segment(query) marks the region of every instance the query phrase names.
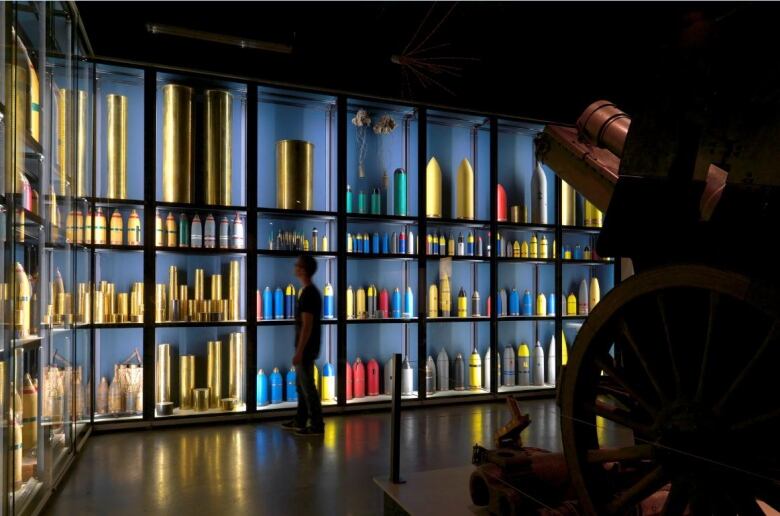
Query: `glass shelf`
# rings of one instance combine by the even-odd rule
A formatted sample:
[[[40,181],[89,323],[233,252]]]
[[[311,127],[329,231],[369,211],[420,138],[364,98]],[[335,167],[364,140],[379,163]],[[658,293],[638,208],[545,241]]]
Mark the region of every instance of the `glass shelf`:
[[[349,319],[345,322],[349,325],[366,324],[398,324],[417,323],[419,318],[415,317],[413,318],[394,318],[372,319]]]
[[[219,248],[220,247],[211,248],[175,247],[156,247],[155,250],[158,253],[172,253],[198,255],[247,255],[247,249],[241,249]]]
[[[311,219],[335,221],[337,217],[337,213],[328,211],[304,210],[290,210],[271,208],[258,208],[257,211],[258,215],[263,216],[272,216],[278,218],[301,219]]]
[[[205,322],[182,321],[160,322],[156,322],[154,325],[159,328],[194,327],[239,327],[248,325],[246,320],[237,320],[235,321],[227,321]]]
[[[258,256],[269,257],[283,257],[287,258],[292,257],[297,257],[303,254],[308,254],[315,257],[320,257],[328,259],[333,259],[337,258],[337,252],[310,251],[306,251],[266,250],[256,250]]]
[[[275,326],[294,325],[296,321],[293,319],[262,319],[256,321],[258,326]],[[321,319],[320,322],[323,325],[333,325],[338,323],[337,319]]]

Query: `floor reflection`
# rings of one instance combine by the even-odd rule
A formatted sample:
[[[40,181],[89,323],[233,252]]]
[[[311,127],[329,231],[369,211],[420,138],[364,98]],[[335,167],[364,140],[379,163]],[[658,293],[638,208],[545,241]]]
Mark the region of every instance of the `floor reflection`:
[[[278,422],[152,430],[93,436],[47,513],[55,515],[92,514],[132,515],[147,514],[182,514],[188,516],[199,514],[375,514],[381,511],[380,497],[372,481],[373,477],[387,475],[389,467],[389,412],[346,415],[326,418],[326,434],[321,438],[299,438],[281,428]],[[406,410],[402,415],[402,473],[464,465],[470,462],[472,446],[477,443],[492,447],[495,431],[511,419],[504,402],[491,403]],[[523,435],[525,445],[560,451],[559,410],[552,400],[522,401],[521,410],[531,416],[532,423]]]

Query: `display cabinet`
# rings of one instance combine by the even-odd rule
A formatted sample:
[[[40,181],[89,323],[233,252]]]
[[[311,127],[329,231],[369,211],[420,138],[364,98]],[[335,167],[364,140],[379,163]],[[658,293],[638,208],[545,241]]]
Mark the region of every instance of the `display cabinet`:
[[[294,306],[301,287],[293,272],[300,253],[312,253],[319,267],[313,281],[323,295],[323,337],[316,375],[326,413],[389,407],[391,356],[402,353],[402,396],[407,404],[487,401],[503,395],[551,396],[567,352],[588,312],[616,283],[620,265],[594,251],[602,215],[535,159],[534,140],[544,124],[399,101],[369,98],[148,65],[133,65],[105,59],[85,59],[67,5],[16,2],[1,9],[10,74],[3,84],[2,124],[5,131],[3,198],[5,265],[4,407],[23,424],[34,396],[39,406],[37,444],[25,444],[31,427],[22,425],[22,458],[4,448],[4,461],[24,467],[8,509],[33,507],[36,488],[45,493],[61,474],[89,429],[288,416],[297,404],[292,358],[295,341]],[[29,329],[18,333],[16,317],[29,312]],[[16,438],[9,423],[0,430],[9,444]]]
[[[92,65],[83,60],[88,54],[71,5],[63,2],[13,2],[0,5],[2,87],[0,91],[0,131],[3,137],[0,209],[2,213],[3,269],[3,340],[0,355],[0,411],[3,415],[1,460],[4,464],[0,480],[7,494],[0,505],[0,514],[32,514],[38,512],[71,463],[76,450],[82,446],[91,429],[92,340],[86,324],[89,313],[83,288],[92,278],[92,262],[84,240],[86,221],[89,217],[89,182],[92,177],[93,94]]]

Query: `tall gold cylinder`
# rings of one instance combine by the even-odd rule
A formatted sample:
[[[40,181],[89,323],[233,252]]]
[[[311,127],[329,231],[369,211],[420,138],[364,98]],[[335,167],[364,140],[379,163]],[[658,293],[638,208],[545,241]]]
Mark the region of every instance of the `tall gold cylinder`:
[[[59,131],[58,144],[60,168],[59,180],[60,184],[60,195],[67,195],[67,183],[72,183],[71,194],[78,197],[87,196],[87,123],[87,92],[82,90],[77,91],[62,89],[59,93]]]
[[[179,404],[180,409],[190,409],[194,408],[193,397],[193,390],[195,387],[195,355],[180,355]]]
[[[565,181],[561,181],[561,192],[562,198],[561,209],[562,217],[561,224],[567,226],[572,226],[576,225],[575,211],[576,201],[576,191]]]
[[[127,199],[126,185],[127,163],[127,97],[122,95],[110,94],[106,96],[107,109],[107,170],[108,174],[107,187],[107,197],[113,199]]]
[[[442,218],[442,174],[440,166],[435,157],[432,157],[427,165],[426,172],[426,216],[429,218]]]
[[[222,90],[205,90],[205,120],[204,127],[205,131],[204,158],[204,191],[206,204],[215,204],[228,205],[232,204],[232,96],[229,92]]]
[[[100,324],[105,322],[105,294],[101,291],[94,291],[94,309],[93,320],[95,324]]]
[[[313,206],[314,150],[314,143],[298,140],[279,140],[276,147],[277,169],[277,208],[286,209],[311,210]]]
[[[5,70],[5,78],[6,98],[2,99],[6,107],[4,149],[5,191],[9,193],[22,193],[22,187],[20,178],[24,177],[26,138],[26,113],[30,106],[28,98],[30,77],[29,72],[21,41],[17,39],[17,46],[19,50],[15,65],[8,61]],[[15,169],[16,174],[12,173]]]
[[[212,274],[211,277],[211,285],[210,300],[222,300],[222,274]]]
[[[229,269],[229,284],[228,301],[229,305],[228,310],[228,320],[240,320],[240,261],[231,261]]]
[[[475,216],[474,213],[475,195],[474,188],[474,173],[471,165],[468,160],[464,158],[458,168],[456,184],[456,218],[459,219],[473,220]]]
[[[163,202],[173,202],[188,203],[192,202],[191,192],[193,169],[193,89],[182,85],[169,84],[163,87]]]
[[[170,344],[164,343],[157,346],[155,370],[155,403],[170,402],[171,367],[171,349]]]
[[[228,397],[237,399],[239,405],[243,404],[245,399],[245,364],[244,343],[243,334],[239,332],[230,334],[229,345],[229,378]]]
[[[169,266],[169,282],[168,291],[170,296],[170,300],[174,300],[177,299],[178,293],[178,271],[176,266]]]
[[[201,301],[205,299],[204,286],[205,282],[204,278],[205,274],[203,269],[196,269],[195,272],[194,300]]]
[[[221,388],[222,384],[221,373],[221,341],[208,341],[207,346],[207,386],[209,389],[209,407],[218,409],[222,393]]]
[[[166,288],[166,284],[156,284],[155,293],[155,322],[167,322],[167,309]]]
[[[116,317],[118,319],[114,322],[128,322],[130,314],[129,309],[129,299],[127,293],[118,293],[117,298]]]

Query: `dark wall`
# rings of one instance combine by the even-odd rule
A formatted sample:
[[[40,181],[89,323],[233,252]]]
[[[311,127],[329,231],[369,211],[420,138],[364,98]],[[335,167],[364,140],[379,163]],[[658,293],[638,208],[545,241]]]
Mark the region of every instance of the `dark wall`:
[[[702,21],[716,23],[733,16],[777,20],[777,10],[773,5],[684,3],[562,3],[438,3],[326,3],[145,2],[141,3],[78,2],[79,7],[96,55],[173,65],[373,95],[401,98],[572,123],[588,103],[601,97],[615,101],[629,113],[649,92],[652,79],[691,37],[695,40]],[[285,55],[147,33],[146,23],[160,23],[293,45],[293,54]],[[435,47],[424,53],[423,82],[411,71],[391,62],[390,57],[427,39],[422,47]],[[455,66],[446,73],[433,73],[429,65]]]

